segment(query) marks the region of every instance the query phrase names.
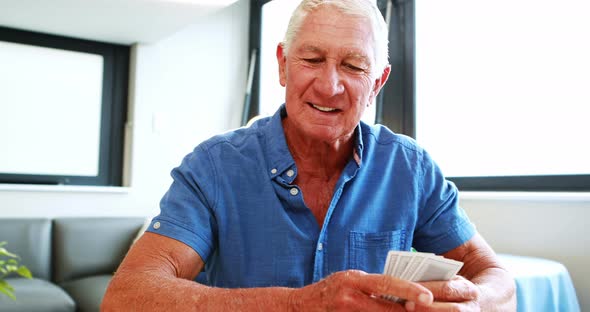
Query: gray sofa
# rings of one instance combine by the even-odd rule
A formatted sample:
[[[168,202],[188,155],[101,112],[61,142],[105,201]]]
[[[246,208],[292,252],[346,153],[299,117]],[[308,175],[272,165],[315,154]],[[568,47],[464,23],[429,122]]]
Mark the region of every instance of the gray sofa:
[[[28,267],[35,278],[31,280],[15,276],[6,280],[15,288],[16,302],[4,295],[0,295],[0,311],[25,311],[29,312],[42,311],[98,311],[106,288],[114,272],[122,260],[145,221],[145,218],[138,217],[112,218],[102,217],[98,218],[56,218],[52,219],[42,218],[0,218],[0,241],[7,241],[6,249],[20,256],[20,262]]]

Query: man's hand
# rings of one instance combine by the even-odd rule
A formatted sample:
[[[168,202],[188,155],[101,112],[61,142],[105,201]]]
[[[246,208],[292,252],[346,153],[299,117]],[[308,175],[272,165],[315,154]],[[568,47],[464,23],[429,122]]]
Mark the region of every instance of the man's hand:
[[[419,302],[421,306],[427,307],[433,300],[433,295],[427,288],[419,284],[380,274],[368,274],[361,271],[350,270],[335,273],[317,283],[295,290],[291,294],[289,302],[294,311],[405,311],[403,305],[382,298],[382,296],[390,295],[414,302]]]
[[[480,295],[480,291],[478,287],[470,281],[460,276],[457,276],[448,281],[441,281],[421,282],[420,284],[429,289],[434,296],[434,302],[429,305],[424,305],[418,302],[407,300],[404,307],[409,311],[481,311],[478,301]]]
[[[425,306],[416,301],[408,300],[405,304],[405,308],[410,311],[516,311],[515,283],[510,275],[499,262],[494,252],[481,236],[476,233],[471,239],[458,247],[443,254],[444,257],[465,263],[457,276],[449,281],[419,282],[431,291],[434,297],[434,301],[431,305]]]

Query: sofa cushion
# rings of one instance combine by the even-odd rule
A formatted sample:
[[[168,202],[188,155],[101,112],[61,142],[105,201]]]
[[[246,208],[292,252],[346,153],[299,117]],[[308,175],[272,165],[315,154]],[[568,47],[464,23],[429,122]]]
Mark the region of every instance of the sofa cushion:
[[[4,218],[0,220],[0,241],[5,241],[8,243],[3,247],[20,257],[19,263],[27,266],[34,277],[49,280],[51,279],[51,220],[42,218]]]
[[[101,275],[83,278],[62,283],[61,286],[74,300],[77,304],[77,311],[99,311],[102,300],[107,287],[113,275],[109,274],[107,275]]]
[[[143,224],[145,219],[140,217],[117,218],[109,217],[93,217],[91,218],[58,218],[53,220],[53,242],[54,246],[53,253],[54,281],[59,284],[72,280],[95,275],[112,274],[116,269],[126,254],[133,239]]]
[[[19,278],[9,278],[6,280],[14,289],[17,300],[15,301],[6,296],[0,296],[0,310],[4,312],[9,312],[16,311],[20,312],[24,311],[31,312],[48,312],[57,311],[62,312],[71,311],[75,311],[76,307],[72,298],[61,288],[45,280],[35,278],[31,279]]]

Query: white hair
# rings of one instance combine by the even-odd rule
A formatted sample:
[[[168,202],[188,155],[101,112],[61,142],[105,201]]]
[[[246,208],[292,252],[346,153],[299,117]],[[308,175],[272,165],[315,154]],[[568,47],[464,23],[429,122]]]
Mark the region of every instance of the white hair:
[[[370,22],[372,33],[374,48],[374,52],[375,74],[379,75],[385,69],[388,64],[388,28],[374,0],[303,0],[294,11],[290,19],[282,44],[284,52],[286,55],[293,41],[301,27],[303,22],[309,13],[313,12],[323,6],[331,5],[337,9],[342,13],[351,16],[365,18]]]

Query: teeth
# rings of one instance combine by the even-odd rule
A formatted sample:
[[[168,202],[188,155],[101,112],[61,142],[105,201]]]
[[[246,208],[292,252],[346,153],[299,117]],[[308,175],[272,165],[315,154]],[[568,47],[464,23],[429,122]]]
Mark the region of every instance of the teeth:
[[[331,112],[337,110],[334,108],[323,107],[315,105],[312,104],[313,107],[321,111],[326,112]]]

